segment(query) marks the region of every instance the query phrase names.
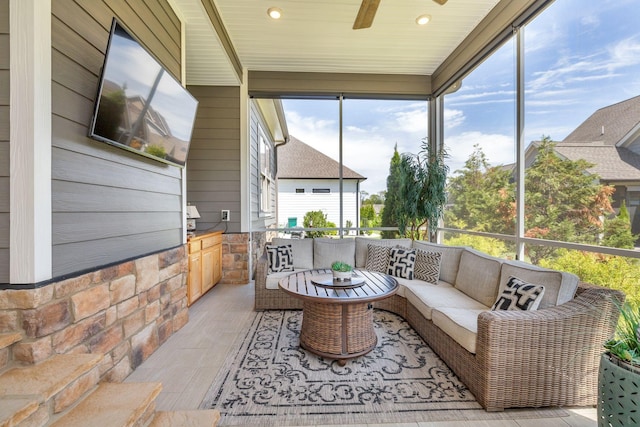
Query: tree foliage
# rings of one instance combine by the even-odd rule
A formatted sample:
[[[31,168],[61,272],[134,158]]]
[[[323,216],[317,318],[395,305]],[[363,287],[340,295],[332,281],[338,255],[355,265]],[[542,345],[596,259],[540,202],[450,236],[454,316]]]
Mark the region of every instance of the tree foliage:
[[[611,206],[611,196],[614,191],[614,187],[598,184],[599,176],[585,172],[594,165],[582,159],[577,160],[561,159],[554,151],[555,144],[547,137],[543,137],[538,147],[538,152],[534,162],[527,170],[525,177],[525,236],[529,237],[579,243],[596,244],[603,229],[603,218],[613,210]],[[533,263],[553,255],[555,249],[548,247],[537,247],[528,253]]]
[[[606,246],[629,249],[633,249],[636,241],[639,236],[632,234],[630,218],[625,202],[623,199],[618,215],[611,219],[606,220],[604,224],[604,234],[602,243]]]
[[[399,196],[400,181],[399,170],[401,158],[396,144],[394,148],[394,152],[390,162],[389,173],[387,180],[387,186],[385,204],[381,214],[381,227],[398,227],[397,214],[398,205],[400,204]],[[393,238],[397,237],[397,231],[382,231],[382,238]]]
[[[598,176],[587,172],[593,165],[583,160],[574,161],[561,158],[554,152],[554,145],[548,137],[542,137],[534,163],[525,172],[525,236],[571,242],[594,244],[623,248],[632,248],[637,236],[632,235],[628,210],[623,203],[617,216],[605,219],[612,210],[611,203],[612,187],[600,184]],[[487,232],[513,234],[515,190],[509,173],[505,173],[505,169],[490,167],[481,149],[477,145],[465,166],[450,180],[448,188],[450,207],[446,214],[447,226]],[[582,281],[621,290],[626,293],[629,300],[640,302],[640,261],[635,259],[540,245],[527,245],[527,256],[531,262],[545,267],[571,272],[579,276]],[[498,256],[509,257],[510,251],[502,241],[479,236],[464,235],[446,240],[448,244],[470,246]]]
[[[624,292],[628,301],[640,302],[640,267],[640,261],[636,259],[565,249],[558,249],[557,257],[540,260],[540,266],[570,272],[577,275],[581,281],[620,290]]]
[[[379,222],[379,216],[375,212],[373,204],[368,203],[362,205],[360,209],[360,226],[363,228],[370,228],[377,227]],[[371,234],[371,231],[366,231],[365,234]]]
[[[316,211],[310,211],[304,214],[303,222],[304,228],[326,228],[330,226],[327,220],[327,214],[326,214],[320,210]],[[326,231],[318,230],[320,231],[307,231],[305,235],[309,238],[321,237],[329,233]]]
[[[465,234],[460,234],[446,239],[446,244],[453,246],[464,246],[471,247],[486,254],[497,257],[506,259],[513,258],[513,248],[508,248],[507,244],[502,240],[481,236]]]
[[[442,150],[433,150],[427,140],[423,139],[420,152],[416,155],[410,154],[402,154],[398,168],[399,183],[398,196],[398,202],[395,209],[395,216],[400,234],[414,239],[425,239],[427,233],[435,233],[439,220],[442,216],[446,198],[446,180],[448,167],[445,163],[446,152]]]
[[[474,150],[465,164],[464,169],[456,171],[457,175],[449,179],[448,188],[448,202],[450,206],[445,215],[445,223],[450,227],[476,231],[489,232],[514,235],[515,229],[515,185],[511,180],[511,172],[507,169],[490,166],[486,157],[479,145],[474,145]]]

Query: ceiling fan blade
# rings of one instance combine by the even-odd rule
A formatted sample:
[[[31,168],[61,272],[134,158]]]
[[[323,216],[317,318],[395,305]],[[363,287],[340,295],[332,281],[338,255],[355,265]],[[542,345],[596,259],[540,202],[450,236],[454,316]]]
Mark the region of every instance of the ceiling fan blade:
[[[446,0],[434,0],[434,2],[439,3],[437,4],[443,5],[448,1]]]
[[[362,2],[354,23],[353,29],[360,29],[372,27],[371,26],[374,18],[378,7],[381,0],[362,0]]]

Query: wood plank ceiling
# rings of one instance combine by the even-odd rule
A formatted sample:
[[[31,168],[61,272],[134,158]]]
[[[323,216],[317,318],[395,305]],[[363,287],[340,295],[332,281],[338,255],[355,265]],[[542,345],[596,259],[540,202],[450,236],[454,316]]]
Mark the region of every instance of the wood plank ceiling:
[[[431,0],[381,0],[373,25],[368,29],[352,30],[361,0],[170,0],[185,21],[186,35],[186,82],[191,85],[239,85],[238,76],[212,23],[209,7],[213,4],[243,68],[254,71],[275,71],[430,75],[495,6],[499,0],[450,0],[442,6]],[[270,6],[282,9],[282,18],[276,21],[268,17],[267,10]],[[431,21],[425,26],[416,25],[416,18],[424,14],[431,15]]]

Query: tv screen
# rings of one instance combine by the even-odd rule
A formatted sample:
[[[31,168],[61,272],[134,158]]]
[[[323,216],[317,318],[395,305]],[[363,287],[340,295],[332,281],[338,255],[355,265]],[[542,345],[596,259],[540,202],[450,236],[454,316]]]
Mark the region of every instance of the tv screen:
[[[198,102],[177,80],[173,78],[147,50],[114,19],[112,25],[93,115],[89,130],[89,137],[183,168],[187,158]]]

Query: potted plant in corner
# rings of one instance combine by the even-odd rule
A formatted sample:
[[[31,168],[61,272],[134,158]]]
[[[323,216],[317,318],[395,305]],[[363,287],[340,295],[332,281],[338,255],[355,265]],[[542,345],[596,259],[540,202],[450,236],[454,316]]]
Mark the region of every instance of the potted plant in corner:
[[[602,356],[599,369],[598,384],[598,403],[597,407],[599,427],[640,425],[640,412],[638,412],[638,396],[640,396],[640,305],[626,302],[620,306],[620,317],[615,332],[614,338],[605,343],[606,352]]]
[[[332,263],[331,267],[334,280],[342,281],[351,280],[352,274],[352,270],[353,270],[352,266],[346,263],[340,261],[336,261]]]

